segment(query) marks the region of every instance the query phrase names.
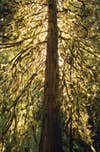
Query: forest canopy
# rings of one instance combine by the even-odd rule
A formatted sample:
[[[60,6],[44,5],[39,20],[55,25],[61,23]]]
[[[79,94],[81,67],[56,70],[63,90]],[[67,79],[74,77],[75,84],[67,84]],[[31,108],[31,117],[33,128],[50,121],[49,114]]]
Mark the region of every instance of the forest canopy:
[[[3,152],[68,152],[100,152],[100,1],[98,0],[22,0],[1,0],[0,3],[0,151]]]

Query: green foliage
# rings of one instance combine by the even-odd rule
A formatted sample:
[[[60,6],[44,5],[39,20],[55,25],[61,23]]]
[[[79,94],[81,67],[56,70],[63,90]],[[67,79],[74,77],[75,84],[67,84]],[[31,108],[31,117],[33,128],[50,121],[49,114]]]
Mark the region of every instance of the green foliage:
[[[0,147],[3,152],[9,149],[13,152],[18,148],[19,152],[24,152],[26,148],[31,152],[37,152],[39,143],[42,118],[44,110],[43,101],[45,74],[45,60],[46,52],[47,30],[47,6],[44,1],[39,0],[33,1],[20,0],[20,1],[7,1],[2,0],[0,4],[0,76],[0,135],[1,143]],[[100,96],[99,86],[100,80],[99,72],[100,74],[100,54],[99,56],[100,48],[100,20],[100,9],[99,0],[75,1],[77,0],[60,0],[58,3],[58,23],[59,43],[58,47],[59,53],[59,63],[60,85],[60,91],[59,95],[61,102],[61,109],[62,123],[63,137],[64,151],[69,151],[70,142],[71,122],[72,124],[73,151],[84,151],[88,152],[92,151],[95,152],[94,148],[99,152],[100,148],[96,142],[99,138],[100,134],[99,132],[100,126],[100,106],[99,102]],[[11,13],[3,11],[5,2]]]

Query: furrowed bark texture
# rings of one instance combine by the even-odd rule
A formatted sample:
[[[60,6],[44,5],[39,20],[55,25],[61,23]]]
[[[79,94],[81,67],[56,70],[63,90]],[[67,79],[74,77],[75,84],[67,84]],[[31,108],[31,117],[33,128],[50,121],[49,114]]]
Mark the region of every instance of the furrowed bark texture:
[[[46,62],[45,81],[44,100],[44,104],[46,108],[45,113],[42,132],[41,137],[39,149],[39,152],[62,152],[61,140],[61,136],[60,119],[59,113],[60,105],[58,100],[59,88],[59,78],[58,59],[58,38],[57,19],[57,1],[55,0],[48,0],[48,28],[47,47],[47,51]]]

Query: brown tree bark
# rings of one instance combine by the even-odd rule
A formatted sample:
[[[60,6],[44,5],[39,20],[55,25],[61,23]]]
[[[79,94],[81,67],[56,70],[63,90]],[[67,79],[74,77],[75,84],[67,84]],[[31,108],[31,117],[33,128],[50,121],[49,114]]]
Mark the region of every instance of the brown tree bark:
[[[58,59],[58,39],[57,20],[57,0],[48,0],[48,27],[47,46],[47,50],[46,61],[45,80],[44,100],[45,110],[45,114],[44,118],[42,131],[40,143],[39,148],[39,152],[62,152],[61,139],[61,135],[60,120],[60,116],[59,112],[60,106],[58,97],[59,93],[59,78]]]

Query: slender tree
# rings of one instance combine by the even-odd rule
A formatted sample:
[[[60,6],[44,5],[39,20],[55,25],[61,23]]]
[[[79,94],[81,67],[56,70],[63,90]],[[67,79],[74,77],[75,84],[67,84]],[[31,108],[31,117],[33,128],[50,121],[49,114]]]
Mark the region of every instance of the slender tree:
[[[58,74],[59,76],[58,61],[58,40],[57,21],[57,0],[48,0],[48,27],[47,46],[47,50],[46,61],[45,80],[44,100],[45,108],[45,114],[43,124],[42,134],[41,136],[40,147],[39,151],[42,152],[60,152],[62,151],[61,144],[61,135],[59,119],[59,103],[58,99],[59,85],[59,81]]]

